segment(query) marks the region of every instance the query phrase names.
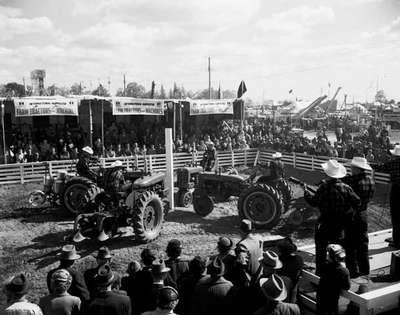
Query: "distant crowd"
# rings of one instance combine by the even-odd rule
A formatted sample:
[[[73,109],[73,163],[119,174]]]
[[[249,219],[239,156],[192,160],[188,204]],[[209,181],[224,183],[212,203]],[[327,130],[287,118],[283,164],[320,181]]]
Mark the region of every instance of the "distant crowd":
[[[174,151],[191,153],[195,151],[205,151],[207,142],[212,141],[217,151],[229,151],[237,149],[262,148],[289,153],[293,152],[332,157],[341,157],[350,159],[354,156],[365,156],[369,162],[386,161],[391,145],[388,131],[383,125],[372,122],[366,130],[358,130],[358,135],[354,135],[355,127],[354,122],[347,118],[339,118],[331,117],[326,123],[336,135],[336,141],[327,138],[328,128],[324,126],[318,127],[315,138],[306,137],[299,129],[293,129],[288,119],[274,122],[271,118],[245,120],[243,127],[236,121],[223,121],[217,124],[206,124],[200,128],[190,125],[188,133],[183,134],[183,139],[176,139]],[[87,144],[88,135],[80,128],[71,128],[67,123],[61,130],[52,126],[33,129],[25,123],[18,127],[14,127],[8,137],[9,146],[6,153],[8,163],[21,163],[54,160],[68,160],[77,158],[81,148]],[[105,128],[104,144],[100,136],[93,140],[93,149],[96,156],[101,157],[119,157],[139,155],[148,155],[164,153],[163,135],[159,132],[151,132],[158,129],[154,125],[144,128],[137,126],[129,128],[124,124],[118,124],[114,122]]]

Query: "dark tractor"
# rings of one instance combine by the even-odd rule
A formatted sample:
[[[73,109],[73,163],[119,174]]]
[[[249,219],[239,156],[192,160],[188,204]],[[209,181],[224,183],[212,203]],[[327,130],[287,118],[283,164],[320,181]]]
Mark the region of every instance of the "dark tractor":
[[[176,202],[177,206],[182,207],[187,207],[192,204],[193,198],[193,193],[195,185],[197,182],[199,173],[203,171],[202,167],[192,166],[187,167],[182,167],[177,170],[177,181],[176,185],[178,190],[176,197]]]

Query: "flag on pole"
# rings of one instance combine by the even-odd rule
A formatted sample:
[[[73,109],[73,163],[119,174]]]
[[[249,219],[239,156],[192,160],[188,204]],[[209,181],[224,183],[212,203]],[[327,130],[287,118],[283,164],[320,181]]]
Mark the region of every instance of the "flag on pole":
[[[293,90],[294,89],[290,89],[289,92],[289,94],[292,94]]]
[[[242,80],[239,86],[239,88],[237,94],[237,98],[241,98],[244,93],[245,95],[245,93],[247,90],[246,86],[244,81]]]

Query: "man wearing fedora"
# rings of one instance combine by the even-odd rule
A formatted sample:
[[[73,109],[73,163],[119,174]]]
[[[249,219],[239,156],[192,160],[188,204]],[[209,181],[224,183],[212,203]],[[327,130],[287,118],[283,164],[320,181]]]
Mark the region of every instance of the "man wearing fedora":
[[[272,159],[273,159],[270,163],[271,177],[275,178],[276,179],[280,179],[284,177],[284,165],[282,161],[281,162],[282,154],[283,153],[277,152],[276,152],[272,154]]]
[[[95,279],[97,275],[98,271],[99,268],[105,265],[110,263],[112,258],[111,251],[106,246],[102,246],[104,247],[99,248],[98,252],[95,258],[96,258],[97,266],[94,268],[89,269],[84,272],[84,279],[88,290],[90,294],[90,297],[92,300],[96,293],[96,288],[97,288]]]
[[[91,315],[131,315],[131,304],[130,299],[127,295],[123,295],[112,291],[112,285],[115,279],[114,273],[109,265],[104,265],[99,268],[95,278],[96,283],[97,287],[97,293],[94,299],[90,303],[87,310],[86,314]]]
[[[370,270],[368,250],[368,245],[369,241],[368,236],[368,221],[367,210],[369,201],[372,199],[375,189],[375,184],[371,177],[367,175],[366,171],[371,171],[372,169],[365,158],[361,157],[354,157],[350,163],[352,172],[352,176],[347,176],[342,179],[344,183],[348,184],[360,198],[361,202],[360,206],[353,210],[355,210],[354,216],[346,226],[345,235],[346,265],[350,272],[350,276],[353,278],[363,275],[369,275]]]
[[[41,308],[37,305],[33,303],[28,302],[26,296],[29,290],[29,282],[25,275],[21,273],[22,274],[17,275],[6,280],[3,284],[3,291],[5,295],[7,301],[7,305],[4,309],[0,311],[0,315],[23,315],[27,314],[36,315],[43,315]]]
[[[280,276],[273,274],[268,278],[261,278],[258,283],[259,286],[265,298],[265,304],[254,313],[254,315],[264,315],[268,314],[281,315],[300,315],[300,310],[298,305],[291,303],[287,303],[283,302],[287,297],[287,291],[284,282]]]
[[[313,196],[305,186],[304,198],[310,205],[319,209],[320,214],[316,225],[314,239],[315,237],[316,265],[316,274],[319,275],[321,266],[326,260],[326,248],[329,243],[344,243],[344,231],[346,222],[353,216],[353,209],[357,209],[360,204],[360,199],[349,185],[342,182],[341,179],[346,176],[346,168],[340,163],[335,160],[327,160],[329,161],[320,165],[329,178],[323,181]]]
[[[391,185],[390,200],[390,210],[392,225],[392,238],[388,239],[389,245],[394,247],[400,249],[400,211],[398,211],[398,206],[400,202],[400,145],[397,144],[390,152],[392,156],[391,160],[385,163],[381,164],[371,164],[372,168],[376,171],[380,172],[384,172],[390,174]]]
[[[72,295],[80,298],[83,304],[89,301],[90,296],[85,283],[84,279],[82,275],[79,271],[74,270],[72,267],[75,261],[81,257],[77,254],[76,249],[74,245],[66,245],[62,247],[61,252],[57,255],[60,262],[59,266],[57,268],[50,270],[47,276],[47,286],[50,293],[52,293],[51,284],[51,278],[54,272],[60,269],[65,269],[69,272],[72,277],[71,285],[67,292]]]
[[[210,257],[210,260],[212,260],[217,257],[218,257],[224,262],[225,268],[225,273],[224,278],[228,280],[233,282],[235,277],[234,273],[235,273],[236,256],[232,254],[232,249],[234,245],[233,241],[228,237],[223,236],[219,238],[217,244],[217,248],[218,254]]]
[[[179,296],[178,292],[175,288],[168,286],[166,286],[159,290],[159,292],[157,302],[157,308],[153,311],[149,311],[142,314],[144,315],[175,315],[174,310],[178,304],[179,300]]]

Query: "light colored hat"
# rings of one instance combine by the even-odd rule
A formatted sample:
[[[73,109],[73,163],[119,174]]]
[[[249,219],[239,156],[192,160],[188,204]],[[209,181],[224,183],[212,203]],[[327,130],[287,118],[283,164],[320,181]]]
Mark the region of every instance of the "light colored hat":
[[[82,150],[82,151],[88,153],[86,154],[93,155],[94,153],[94,152],[92,148],[88,146],[85,146]]]
[[[270,250],[267,250],[263,252],[263,254],[258,260],[261,264],[265,265],[274,269],[281,269],[282,267],[282,263],[280,260],[278,255],[274,252]]]
[[[74,245],[64,245],[61,250],[61,252],[57,254],[58,258],[61,260],[76,260],[80,258],[81,257],[78,253],[77,255],[76,249]]]
[[[278,158],[282,158],[282,153],[278,152],[276,152],[272,154],[272,158],[277,159]]]
[[[284,282],[281,277],[277,276],[279,275],[272,274],[270,278],[261,278],[259,282],[262,291],[266,297],[276,301],[282,301],[286,299],[287,295],[287,290],[285,286]]]
[[[396,156],[400,156],[400,145],[395,145],[393,150],[390,150],[390,152],[391,154]]]
[[[367,160],[363,157],[353,157],[353,158],[350,164],[353,166],[363,169],[368,170],[372,170],[371,166],[368,164]]]
[[[122,161],[118,160],[114,161],[111,165],[112,168],[116,167],[120,167],[124,165],[123,164]]]
[[[329,160],[328,162],[324,163],[321,164],[321,166],[324,171],[329,177],[334,178],[342,178],[346,176],[346,168],[342,164],[335,160]]]

